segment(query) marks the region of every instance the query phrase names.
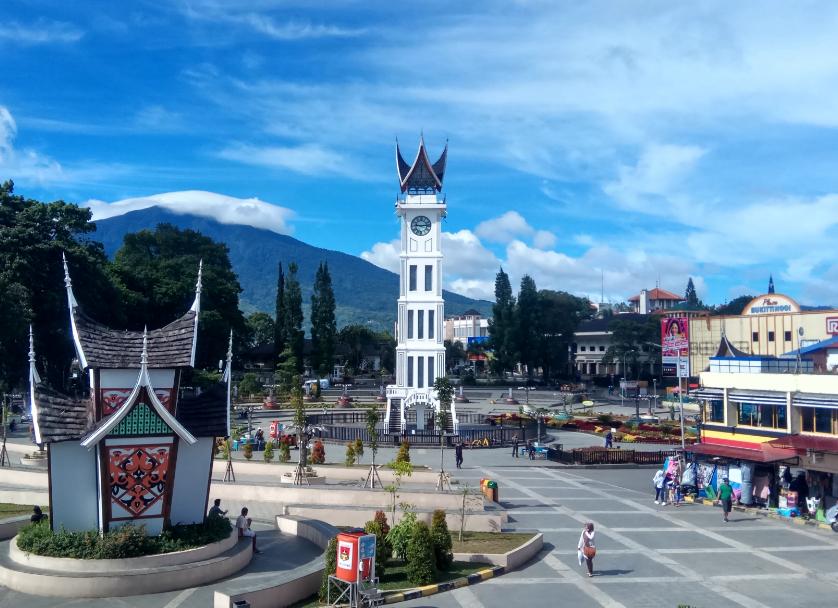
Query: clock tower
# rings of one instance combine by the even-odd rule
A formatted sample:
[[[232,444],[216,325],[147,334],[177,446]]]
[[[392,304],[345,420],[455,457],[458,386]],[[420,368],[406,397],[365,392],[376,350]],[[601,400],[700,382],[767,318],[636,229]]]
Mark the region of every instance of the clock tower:
[[[397,306],[396,339],[396,384],[387,387],[387,410],[384,424],[390,433],[399,434],[431,428],[439,405],[433,386],[436,378],[445,375],[444,318],[444,303],[442,295],[442,220],[447,214],[446,199],[440,196],[447,158],[447,145],[436,162],[431,164],[423,139],[420,139],[418,151],[412,165],[405,161],[397,144],[396,159],[401,193],[396,202],[396,213],[400,220],[400,290]],[[455,430],[458,424],[452,402],[447,430]]]

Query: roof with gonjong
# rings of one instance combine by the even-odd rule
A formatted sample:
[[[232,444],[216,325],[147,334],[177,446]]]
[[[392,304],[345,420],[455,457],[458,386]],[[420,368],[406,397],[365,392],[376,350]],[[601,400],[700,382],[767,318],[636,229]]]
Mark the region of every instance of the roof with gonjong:
[[[441,155],[435,163],[431,163],[423,138],[420,138],[419,150],[412,164],[408,164],[404,159],[397,142],[396,157],[401,192],[441,192],[447,158],[448,147],[447,143]]]

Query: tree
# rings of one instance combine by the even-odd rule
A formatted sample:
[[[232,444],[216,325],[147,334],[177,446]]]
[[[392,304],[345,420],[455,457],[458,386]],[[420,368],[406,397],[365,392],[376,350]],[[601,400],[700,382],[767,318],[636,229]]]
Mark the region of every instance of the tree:
[[[274,344],[276,324],[271,316],[263,312],[256,312],[249,315],[246,319],[248,334],[248,346],[251,348],[258,348]]]
[[[311,298],[311,326],[312,356],[311,367],[321,376],[328,376],[332,370],[337,338],[337,333],[335,317],[335,299],[327,263],[321,263],[316,274],[313,292]]]
[[[254,373],[246,373],[244,375],[239,383],[239,393],[243,396],[250,396],[261,393],[263,386]]]
[[[121,295],[109,272],[109,265],[101,243],[91,240],[89,235],[95,231],[90,210],[60,201],[44,203],[15,194],[13,181],[0,182],[0,383],[8,388],[23,385],[27,373],[28,325],[33,324],[35,349],[44,379],[57,388],[65,388],[74,354],[61,254],[66,254],[76,298],[87,315],[105,324],[125,326]]]
[[[437,573],[435,552],[430,530],[425,522],[417,522],[407,548],[407,578],[414,586],[425,585],[434,582]]]
[[[541,329],[539,298],[535,282],[528,274],[522,278],[515,311],[514,326],[514,340],[518,361],[527,368],[528,382],[532,380],[539,358],[540,327]]]
[[[448,425],[454,393],[454,389],[447,377],[443,376],[435,379],[433,387],[437,394],[437,398],[439,402],[439,408],[436,415],[436,423],[440,433],[440,471],[437,486],[438,491],[442,491],[446,485],[449,485],[444,470],[444,458],[445,432]]]
[[[725,304],[717,306],[711,313],[713,315],[741,315],[745,307],[750,301],[754,299],[754,296],[748,295],[744,295],[736,298]]]
[[[692,277],[690,277],[686,286],[685,295],[686,305],[688,308],[693,310],[698,309],[705,309],[704,305],[698,297],[695,288]]]
[[[639,375],[638,361],[640,352],[649,350],[649,344],[660,344],[660,319],[655,315],[645,315],[640,318],[623,319],[618,316],[609,324],[609,331],[612,332],[611,344],[602,359],[603,364],[611,364],[625,360],[626,366],[634,368],[634,377]],[[627,373],[626,378],[631,377]]]
[[[113,274],[124,291],[126,311],[126,327],[136,330],[163,326],[182,316],[193,300],[199,263],[203,261],[201,305],[196,361],[196,367],[214,367],[220,355],[226,352],[230,331],[240,338],[244,334],[245,320],[238,306],[238,297],[242,290],[230,263],[227,246],[192,230],[182,230],[170,224],[159,224],[154,231],[145,230],[125,236],[123,245],[114,256]]]
[[[289,266],[289,274],[285,282],[283,298],[284,318],[282,322],[284,335],[287,341],[287,347],[295,357],[297,372],[301,374],[304,368],[304,333],[302,329],[303,320],[301,287],[297,277],[297,264],[293,262]]]
[[[450,373],[459,363],[466,360],[466,353],[460,341],[456,340],[444,340],[445,351],[446,371]]]
[[[514,331],[514,321],[515,301],[508,275],[500,268],[495,281],[495,303],[493,307],[493,317],[489,322],[489,330],[490,342],[494,352],[492,363],[494,372],[501,375],[505,372],[512,370],[515,362],[514,357],[515,350]]]
[[[443,509],[438,509],[433,512],[431,534],[437,569],[441,571],[446,571],[451,567],[453,560],[452,546],[453,546],[451,535],[446,522],[446,513]]]
[[[568,368],[568,348],[575,340],[574,334],[580,321],[591,317],[593,310],[588,299],[580,298],[567,293],[541,289],[538,293],[539,316],[538,363],[542,370],[542,376],[545,382],[556,376],[561,376]]]
[[[328,577],[335,574],[337,565],[337,537],[332,537],[329,541],[323,556],[324,564],[324,569],[322,574],[321,583],[318,593],[319,602],[326,603],[329,592],[329,588],[330,582]]]
[[[362,325],[347,325],[341,329],[338,335],[338,342],[347,353],[346,364],[356,371],[360,370],[364,357],[364,352],[370,350],[375,343],[377,338],[376,333],[370,329]]]
[[[281,261],[278,265],[278,273],[276,293],[274,342],[274,354],[277,358],[285,350],[287,339],[285,332],[285,302],[284,298],[285,286],[284,274]]]

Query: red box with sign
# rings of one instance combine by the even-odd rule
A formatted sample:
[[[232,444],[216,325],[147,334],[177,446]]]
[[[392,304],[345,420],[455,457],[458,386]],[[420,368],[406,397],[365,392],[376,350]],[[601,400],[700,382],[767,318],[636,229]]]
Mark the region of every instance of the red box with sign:
[[[342,532],[337,535],[336,577],[347,582],[356,582],[359,580],[367,580],[370,578],[372,569],[372,559],[361,559],[360,576],[359,575],[359,538],[367,536],[367,532],[359,531],[357,532]]]

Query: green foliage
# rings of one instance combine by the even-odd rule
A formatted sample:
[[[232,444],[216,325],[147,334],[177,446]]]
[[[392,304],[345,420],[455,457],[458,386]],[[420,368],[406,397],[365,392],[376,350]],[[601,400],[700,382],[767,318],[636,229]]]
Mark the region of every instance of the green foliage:
[[[359,463],[364,454],[364,444],[362,439],[359,437],[354,440],[354,446],[353,444],[355,455]]]
[[[701,309],[705,309],[704,305],[698,297],[695,288],[692,277],[689,277],[685,292],[685,303],[688,308],[692,310]]]
[[[383,533],[386,537],[390,530],[390,527],[385,514],[382,510],[376,510],[374,517],[374,521],[380,525]]]
[[[244,458],[248,460],[248,461],[252,459],[253,455],[253,444],[247,443],[243,446],[243,452]]]
[[[433,542],[430,530],[424,522],[416,523],[407,548],[407,578],[414,585],[418,586],[433,583],[436,578],[437,572]]]
[[[372,452],[372,463],[374,464],[378,446],[377,443],[378,428],[377,428],[380,418],[377,407],[374,404],[367,409],[366,424],[366,429],[370,437],[369,446]]]
[[[333,536],[330,540],[324,553],[324,560],[325,564],[321,581],[321,585],[318,594],[318,598],[321,603],[326,603],[329,582],[328,575],[335,575],[337,562],[337,538]]]
[[[247,338],[247,346],[251,348],[257,348],[267,346],[273,346],[275,334],[275,324],[274,320],[269,314],[262,312],[253,312],[246,318]]]
[[[113,531],[100,535],[97,530],[78,532],[68,532],[63,529],[53,533],[46,522],[28,525],[21,530],[18,536],[18,547],[23,551],[37,555],[83,559],[114,559],[136,557],[184,550],[220,541],[228,537],[233,529],[228,518],[212,518],[201,524],[179,525],[166,529],[158,536],[146,536],[145,527],[127,524]]]
[[[323,262],[318,268],[315,278],[314,287],[311,299],[311,334],[312,348],[311,365],[313,370],[323,376],[328,375],[332,370],[337,338],[337,332],[335,316],[335,299],[327,263]]]
[[[456,366],[466,360],[466,352],[461,342],[454,340],[444,340],[445,351],[446,371],[450,373]]]
[[[285,277],[282,307],[282,317],[277,319],[277,323],[282,323],[282,334],[286,342],[285,348],[293,355],[297,374],[303,374],[303,352],[304,340],[302,302],[302,294],[300,284],[297,276],[298,266],[293,261],[289,266],[289,275]]]
[[[356,455],[353,441],[346,444],[345,462],[345,466],[350,467],[354,465],[356,461]]]
[[[314,444],[311,455],[311,460],[312,464],[324,464],[326,459],[325,447],[322,441],[318,439]]]
[[[453,545],[451,535],[447,526],[446,518],[446,514],[444,510],[436,509],[433,514],[431,530],[431,534],[437,570],[444,571],[448,570],[453,562],[453,555],[452,551]]]
[[[196,367],[215,367],[219,354],[226,352],[231,328],[237,337],[244,337],[246,324],[238,305],[241,288],[229,258],[227,246],[191,229],[182,230],[170,224],[158,224],[155,230],[145,230],[125,235],[122,247],[116,252],[112,266],[114,278],[123,291],[126,311],[126,328],[141,330],[144,326],[157,327],[165,325],[184,314],[186,308],[194,297],[199,262],[203,261],[201,310]]]
[[[538,363],[538,347],[540,336],[540,310],[538,293],[534,280],[528,275],[524,275],[522,278],[515,311],[515,318],[514,329],[517,360],[523,365],[527,367],[528,378],[532,379],[536,367]]]
[[[386,537],[389,544],[395,556],[402,561],[406,561],[408,556],[408,546],[418,523],[416,514],[412,512],[404,512],[398,524],[392,527]],[[433,560],[433,553],[430,558]]]
[[[385,515],[380,511],[376,511],[376,519],[369,521],[365,524],[365,532],[376,535],[376,574],[379,578],[383,576],[385,572],[387,563],[392,555],[392,550],[386,537],[389,532],[389,527],[386,522],[385,516],[383,523],[378,519],[378,514]]]
[[[288,442],[281,442],[279,445],[279,463],[288,463],[290,460],[290,448]]]
[[[220,449],[219,453],[220,453],[222,459],[227,460],[229,459],[231,446],[230,445],[230,440],[223,440],[220,445]]]
[[[741,315],[745,307],[750,301],[754,299],[754,296],[750,295],[744,295],[738,297],[723,305],[720,305],[714,308],[711,312],[712,315]]]
[[[265,446],[263,454],[263,457],[266,463],[270,463],[274,457],[274,450],[272,442],[268,441]]]
[[[611,344],[602,359],[603,363],[607,365],[625,360],[627,367],[633,368],[633,374],[628,374],[627,377],[639,376],[639,367],[638,363],[640,351],[649,343],[659,344],[661,339],[660,320],[656,315],[647,315],[642,318],[616,318],[609,324],[609,329],[612,333]]]
[[[277,356],[284,351],[287,345],[287,338],[284,324],[285,316],[284,289],[285,282],[283,269],[281,261],[278,264],[278,274],[275,301],[275,313],[274,317],[275,321],[274,332],[274,354]]]
[[[497,375],[513,369],[515,362],[515,340],[514,321],[515,301],[508,275],[500,268],[495,281],[495,303],[492,308],[492,318],[489,322],[489,330],[490,342],[494,352],[492,363],[493,370]]]
[[[410,446],[408,440],[402,441],[398,452],[395,459],[395,463],[410,463]]]
[[[581,320],[591,318],[592,310],[589,300],[568,293],[541,289],[538,293],[539,323],[537,350],[538,365],[542,370],[542,377],[546,381],[553,377],[563,376],[568,368],[568,347],[575,341],[574,334]]]
[[[246,373],[239,382],[238,388],[239,388],[239,396],[249,396],[261,394],[263,387],[262,383],[258,379],[256,374],[252,373]]]

